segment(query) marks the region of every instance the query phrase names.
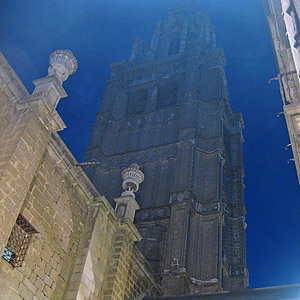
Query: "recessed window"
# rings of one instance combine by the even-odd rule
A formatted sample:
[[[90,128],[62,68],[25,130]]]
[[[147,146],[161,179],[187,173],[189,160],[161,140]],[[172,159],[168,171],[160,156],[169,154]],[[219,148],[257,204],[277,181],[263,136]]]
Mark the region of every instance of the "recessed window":
[[[166,106],[176,104],[177,100],[178,90],[178,86],[177,82],[172,82],[168,84],[164,84],[160,86],[158,91],[157,108],[165,107]]]
[[[131,92],[128,99],[127,110],[126,114],[129,115],[137,114],[138,113],[142,113],[144,110],[146,105],[148,94],[148,90],[146,89],[141,89]]]
[[[168,54],[169,56],[172,55],[179,53],[180,49],[180,44],[181,40],[179,34],[180,33],[175,33],[177,34],[173,34],[173,36],[171,40],[170,39],[169,48]]]
[[[21,267],[23,262],[31,240],[33,234],[38,233],[25,218],[21,215],[19,215],[13,228],[7,243],[4,250],[3,258],[14,267]]]

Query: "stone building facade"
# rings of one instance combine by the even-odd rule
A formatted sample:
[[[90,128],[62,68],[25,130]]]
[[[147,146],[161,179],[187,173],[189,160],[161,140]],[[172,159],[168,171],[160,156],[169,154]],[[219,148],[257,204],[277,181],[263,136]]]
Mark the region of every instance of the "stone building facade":
[[[214,29],[207,14],[193,4],[189,3],[169,10],[163,21],[158,23],[149,46],[143,48],[140,38],[134,42],[129,60],[113,63],[111,67],[112,72],[85,156],[85,162],[79,165],[57,133],[66,127],[56,110],[60,99],[67,96],[62,83],[77,70],[77,61],[69,50],[57,50],[50,57],[50,65],[47,76],[34,81],[36,88],[30,95],[1,53],[0,56],[0,254],[0,300],[152,300],[164,295],[163,299],[209,299],[299,299],[300,285],[295,285],[247,290],[248,280],[245,243],[245,211],[243,195],[243,120],[241,114],[231,112],[224,73],[225,59],[222,49],[216,48]],[[295,33],[288,24],[298,24],[297,3],[284,1],[266,0],[269,5],[268,18],[273,36],[280,72],[279,76],[285,111],[297,164],[298,68],[296,56],[297,43],[291,48],[290,32]],[[284,22],[280,14],[283,6],[285,17]],[[288,28],[288,39],[283,35]]]
[[[252,289],[247,289],[236,291],[223,291],[215,293],[185,296],[179,296],[175,298],[177,300],[292,300],[290,299],[299,300],[300,298],[300,284],[295,284],[293,285],[288,285],[268,287]],[[163,300],[174,300],[173,296],[161,298]],[[143,300],[153,300],[156,298],[146,298]]]
[[[280,89],[283,101],[283,111],[285,116],[295,163],[299,181],[300,183],[300,80],[300,46],[299,42],[300,30],[300,4],[298,0],[264,0],[265,12],[269,27],[278,69],[278,75],[275,79],[279,81]]]
[[[97,189],[107,196],[110,203],[121,191],[121,179],[119,175],[122,169],[137,162],[145,174],[145,180],[137,194],[137,200],[141,208],[137,213],[135,223],[143,238],[138,246],[153,268],[161,277],[164,294],[169,295],[202,293],[245,289],[248,284],[248,274],[246,265],[245,228],[244,186],[243,151],[242,147],[243,141],[242,130],[244,125],[241,113],[233,113],[230,107],[224,72],[225,60],[223,50],[216,47],[214,28],[206,12],[190,3],[169,10],[163,20],[156,27],[149,46],[143,48],[141,39],[137,39],[134,43],[128,60],[111,64],[111,75],[106,84],[107,88],[93,129],[91,138],[85,153],[85,171]]]
[[[134,210],[138,206],[132,206],[131,215],[119,216],[108,202],[95,188],[56,132],[64,129],[65,125],[55,109],[60,99],[67,96],[61,84],[67,77],[76,71],[77,61],[71,52],[67,50],[53,52],[50,58],[50,65],[47,76],[34,81],[35,87],[33,94],[29,94],[3,56],[0,54],[0,199],[1,206],[0,220],[0,300],[34,300],[125,299],[132,299],[146,295],[158,296],[161,292],[157,279],[148,263],[135,244],[141,237],[133,222]],[[135,201],[132,195],[116,198],[117,203],[124,202],[129,205]]]

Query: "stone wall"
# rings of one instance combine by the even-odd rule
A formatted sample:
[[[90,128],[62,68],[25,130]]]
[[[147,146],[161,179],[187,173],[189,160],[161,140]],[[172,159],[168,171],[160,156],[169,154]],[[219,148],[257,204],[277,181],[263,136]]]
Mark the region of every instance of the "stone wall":
[[[291,143],[291,147],[293,152],[293,156],[296,167],[299,182],[300,184],[300,125],[299,121],[300,117],[300,84],[299,80],[300,62],[300,55],[299,34],[300,30],[299,26],[300,12],[300,5],[299,1],[289,0],[278,1],[276,0],[264,0],[265,12],[266,18],[268,23],[276,61],[278,70],[278,76],[270,80],[278,80],[283,103],[283,110],[285,117]]]
[[[66,96],[61,83],[66,79],[53,69],[48,76],[35,81],[36,89],[32,95],[29,94],[3,56],[0,55],[0,192],[0,246],[1,256],[8,249],[8,258],[0,258],[0,299],[18,300],[97,299],[126,299],[143,294],[151,295],[160,294],[160,289],[147,263],[135,246],[135,242],[141,239],[131,220],[121,220],[106,199],[100,195],[56,132],[65,127],[55,109],[60,98]],[[19,215],[23,216],[35,230],[21,266],[14,267],[11,262],[16,250],[12,245],[12,231]],[[74,57],[68,51],[55,53],[61,57],[74,61]],[[107,293],[110,282],[119,293]],[[112,275],[110,271],[115,263],[120,267]],[[120,249],[119,236],[126,236]],[[74,70],[69,71],[70,76]]]
[[[47,147],[31,182],[20,210],[16,212],[13,206],[8,207],[7,217],[10,223],[15,221],[15,213],[23,215],[38,232],[34,235],[22,266],[18,268],[14,268],[2,258],[0,261],[2,290],[2,296],[6,295],[8,299],[31,299],[35,296],[39,299],[61,299],[64,294],[71,270],[74,263],[81,235],[87,217],[88,205],[93,198],[76,183],[83,178],[75,178],[63,162],[59,164],[56,149],[52,146],[57,146],[53,137]],[[25,179],[23,185],[27,185]]]
[[[103,191],[111,203],[121,193],[121,181],[119,175],[123,168],[135,162],[141,167],[146,179],[136,195],[141,209],[137,214],[135,224],[139,228],[144,239],[140,246],[142,252],[163,279],[164,295],[186,294],[212,291],[212,286],[217,290],[230,290],[247,288],[248,283],[245,250],[245,232],[244,221],[246,212],[244,204],[242,137],[243,122],[242,115],[231,110],[224,69],[226,62],[223,50],[216,47],[214,29],[206,13],[196,5],[187,2],[169,10],[154,32],[149,46],[142,50],[140,39],[134,43],[129,61],[122,60],[111,65],[111,75],[106,84],[106,89],[84,158],[86,164],[85,171],[99,191]],[[176,45],[178,37],[181,41],[179,49]],[[90,163],[97,160],[97,164]]]

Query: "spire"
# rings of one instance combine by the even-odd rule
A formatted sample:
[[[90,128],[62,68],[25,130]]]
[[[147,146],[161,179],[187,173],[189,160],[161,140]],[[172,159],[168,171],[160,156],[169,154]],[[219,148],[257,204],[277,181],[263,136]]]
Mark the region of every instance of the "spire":
[[[138,37],[133,44],[131,53],[129,58],[129,62],[135,64],[133,63],[137,63],[139,58],[141,54],[142,48],[142,41],[140,37]]]
[[[215,47],[215,38],[214,29],[210,21],[207,13],[204,9],[204,0],[177,0],[175,7],[169,9],[162,22],[157,25],[154,31],[150,45],[146,48],[144,60],[149,61],[159,58],[163,58],[176,55],[181,53],[185,53],[189,56],[202,55],[210,49]]]

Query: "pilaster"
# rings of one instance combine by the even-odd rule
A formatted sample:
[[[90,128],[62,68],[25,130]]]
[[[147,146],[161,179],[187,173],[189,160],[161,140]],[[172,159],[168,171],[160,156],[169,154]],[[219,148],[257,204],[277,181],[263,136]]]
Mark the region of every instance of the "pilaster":
[[[117,230],[115,234],[114,240],[111,248],[104,279],[103,287],[100,299],[103,300],[122,300],[124,299],[127,280],[128,278],[134,243],[142,239],[136,228],[130,220],[123,220],[120,226]]]
[[[64,299],[66,300],[95,299],[101,294],[103,287],[105,271],[107,267],[111,249],[113,249],[114,237],[119,228],[120,224],[119,219],[105,198],[96,201],[90,205],[84,229],[82,233],[76,259]]]
[[[167,263],[163,275],[162,287],[165,295],[181,295],[188,294],[190,282],[187,275],[186,270],[186,263],[188,244],[188,232],[190,224],[190,204],[189,200],[184,202],[172,205],[171,210],[170,225],[169,232],[168,249],[168,253],[166,259]]]

